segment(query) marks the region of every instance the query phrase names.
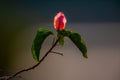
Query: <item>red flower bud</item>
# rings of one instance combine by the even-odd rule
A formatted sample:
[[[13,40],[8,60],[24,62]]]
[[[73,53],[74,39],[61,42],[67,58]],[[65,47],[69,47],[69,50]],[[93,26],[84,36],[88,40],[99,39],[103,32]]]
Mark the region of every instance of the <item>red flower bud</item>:
[[[57,14],[54,18],[54,28],[57,30],[63,30],[65,27],[67,21],[65,16],[64,13],[61,12],[57,13]]]

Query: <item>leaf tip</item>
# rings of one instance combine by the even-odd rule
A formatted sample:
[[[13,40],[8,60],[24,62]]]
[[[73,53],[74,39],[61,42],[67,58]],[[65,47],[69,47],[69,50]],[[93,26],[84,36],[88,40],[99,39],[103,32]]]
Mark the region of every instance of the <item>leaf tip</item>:
[[[88,59],[87,49],[85,45],[84,49],[81,49],[81,51],[83,55],[84,58]]]
[[[85,56],[84,54],[84,58],[88,59],[87,53]]]
[[[34,49],[34,46],[32,46],[31,51],[32,51],[33,59],[38,62],[39,62],[39,58],[40,57],[36,56],[36,53]]]

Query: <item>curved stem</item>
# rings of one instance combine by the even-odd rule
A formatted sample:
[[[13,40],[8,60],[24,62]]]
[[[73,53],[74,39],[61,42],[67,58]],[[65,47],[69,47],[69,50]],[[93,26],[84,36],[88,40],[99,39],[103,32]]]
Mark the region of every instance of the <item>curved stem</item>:
[[[33,66],[26,69],[21,70],[17,72],[11,76],[7,77],[9,78],[0,79],[1,80],[9,80],[24,72],[31,70],[35,68],[40,65],[43,61],[48,55],[57,44],[60,38],[58,38],[54,44],[52,46],[41,59],[37,64],[33,65]]]

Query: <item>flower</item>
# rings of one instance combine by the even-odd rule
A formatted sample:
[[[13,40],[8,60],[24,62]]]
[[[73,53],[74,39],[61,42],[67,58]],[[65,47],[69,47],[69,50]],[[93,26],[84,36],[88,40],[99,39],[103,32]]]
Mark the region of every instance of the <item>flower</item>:
[[[57,13],[57,14],[54,18],[54,28],[57,30],[63,30],[65,27],[67,21],[65,16],[63,12],[61,12]]]

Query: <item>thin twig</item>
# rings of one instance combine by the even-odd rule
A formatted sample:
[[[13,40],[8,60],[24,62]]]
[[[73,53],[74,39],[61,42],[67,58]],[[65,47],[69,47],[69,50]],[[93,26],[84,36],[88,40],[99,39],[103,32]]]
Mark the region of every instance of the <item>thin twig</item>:
[[[63,53],[52,51],[50,52],[53,53],[63,56],[64,56]]]
[[[31,67],[30,67],[26,69],[21,70],[10,76],[6,78],[5,77],[1,78],[0,79],[1,80],[9,80],[24,72],[31,70],[32,70],[41,64],[48,55],[57,44],[60,38],[58,38],[54,44],[52,46],[45,54],[38,63],[37,63]]]

